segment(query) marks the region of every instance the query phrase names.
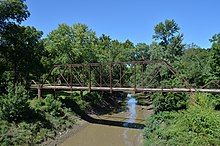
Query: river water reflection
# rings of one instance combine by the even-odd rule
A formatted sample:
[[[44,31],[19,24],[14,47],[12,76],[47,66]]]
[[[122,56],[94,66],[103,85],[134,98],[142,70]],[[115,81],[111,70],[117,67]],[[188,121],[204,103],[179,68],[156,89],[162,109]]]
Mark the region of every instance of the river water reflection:
[[[93,116],[93,118],[100,120],[115,122],[119,123],[122,122],[121,126],[116,126],[100,124],[92,123],[88,123],[86,127],[85,127],[75,134],[70,137],[65,141],[60,145],[62,146],[140,146],[142,143],[142,130],[137,127],[135,127],[135,124],[132,125],[131,123],[135,123],[140,126],[144,124],[145,117],[149,115],[152,111],[148,112],[147,108],[136,105],[137,103],[136,99],[132,97],[129,93],[127,99],[128,97],[127,105],[128,109],[127,111],[111,114],[100,116]]]

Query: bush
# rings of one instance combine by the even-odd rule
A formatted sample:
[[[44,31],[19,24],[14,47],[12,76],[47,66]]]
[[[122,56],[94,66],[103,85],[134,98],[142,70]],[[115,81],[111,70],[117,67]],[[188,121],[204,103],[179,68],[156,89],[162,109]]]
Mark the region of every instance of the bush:
[[[175,110],[175,111],[183,109],[186,109],[186,107],[188,103],[189,96],[187,94],[183,93],[154,93],[153,96],[153,104],[155,108],[155,112],[167,111],[171,111]]]
[[[27,90],[25,90],[24,86],[23,86],[19,84],[15,86],[11,84],[8,87],[7,92],[8,93],[1,96],[0,97],[0,119],[9,121],[10,122],[16,121],[16,122],[21,120],[24,118],[25,114],[29,109],[28,101],[29,97]]]
[[[47,97],[43,99],[39,100],[40,99],[35,99],[30,102],[30,104],[32,108],[35,112],[43,117],[45,117],[48,122],[46,123],[48,124],[52,124],[52,127],[56,129],[57,130],[63,130],[68,127],[71,127],[75,122],[76,117],[72,111],[64,106],[61,101],[60,101],[56,99],[51,95],[47,95]]]
[[[203,145],[220,145],[220,113],[214,110],[214,106],[213,106],[215,102],[206,94],[198,94],[192,97],[196,101],[188,106],[190,108],[185,111],[179,112],[162,112],[158,114],[154,115],[146,121],[146,126],[144,131],[145,145]]]

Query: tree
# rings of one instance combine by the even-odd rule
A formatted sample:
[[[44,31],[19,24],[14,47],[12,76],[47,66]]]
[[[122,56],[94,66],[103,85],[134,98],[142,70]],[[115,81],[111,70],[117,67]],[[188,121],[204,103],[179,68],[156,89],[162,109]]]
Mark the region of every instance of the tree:
[[[79,24],[74,24],[73,26],[69,26],[65,24],[60,24],[57,29],[52,31],[45,40],[46,50],[48,51],[49,59],[45,58],[44,57],[45,62],[44,64],[52,65],[57,64],[65,64],[70,63],[68,64],[77,63],[95,62],[97,61],[96,56],[96,50],[94,49],[97,41],[97,39],[94,31],[90,30],[86,25],[78,23]]]
[[[220,32],[219,34],[215,34],[212,38],[211,40],[210,38],[210,42],[212,42],[211,53],[211,65],[212,71],[211,71],[213,76],[212,78],[216,79],[220,79]]]
[[[20,24],[20,23],[28,18],[30,14],[28,10],[27,11],[27,6],[28,5],[24,4],[25,0],[1,0],[0,3],[0,31],[1,31],[8,25],[17,23]]]
[[[134,48],[134,47],[133,43],[128,40],[126,40],[126,41],[122,43],[117,40],[113,40],[111,45],[110,52],[109,51],[110,57],[109,55],[110,62],[114,62],[127,61],[131,61],[132,52]]]
[[[25,0],[4,0],[0,2],[0,62],[4,69],[0,71],[0,73],[12,72],[13,80],[14,78],[14,83],[24,81],[27,83],[30,75],[35,75],[39,74],[39,70],[41,67],[40,61],[43,50],[43,44],[39,41],[43,33],[41,31],[37,31],[34,27],[28,27],[20,26],[20,23],[28,18],[30,14],[27,9],[26,3],[24,5]]]
[[[124,42],[120,42],[117,40],[112,40],[110,37],[103,34],[103,35],[99,37],[97,45],[97,50],[98,54],[99,62],[116,62],[132,60],[132,55],[134,52],[134,46],[132,42],[128,40],[127,40]]]
[[[175,62],[175,66],[176,68],[181,74],[190,84],[198,86],[202,86],[205,85],[209,75],[210,70],[209,51],[209,50],[199,48],[198,46],[193,46],[197,48],[189,48],[185,50],[183,55],[180,57],[179,61]]]
[[[111,49],[112,44],[112,40],[111,40],[110,36],[107,36],[103,34],[98,38],[97,44],[97,48],[96,46],[97,52],[98,62],[103,62],[110,61],[109,59],[109,55],[105,55],[108,54],[109,54],[109,53]]]
[[[159,45],[161,46],[160,50],[156,50],[159,51],[160,51],[160,58],[157,59],[162,59],[168,61],[172,63],[173,62],[179,57],[182,55],[184,46],[182,43],[183,37],[183,33],[182,35],[179,31],[180,29],[177,24],[174,20],[167,20],[169,19],[165,20],[165,23],[160,22],[160,23],[156,25],[154,29],[155,33],[153,36],[153,40],[154,39],[157,41],[159,41]]]
[[[143,60],[141,61],[145,60],[149,60],[150,58],[148,50],[149,52],[149,45],[148,45],[144,43],[139,43],[135,46],[133,58],[132,60],[137,60],[138,61]]]
[[[10,25],[2,34],[1,54],[2,54],[7,62],[8,71],[13,71],[14,82],[26,82],[26,83],[30,81],[30,76],[38,76],[39,78],[40,72],[41,72],[43,67],[41,64],[40,59],[44,52],[43,43],[40,42],[40,39],[43,33],[41,31],[37,31],[34,27],[31,27],[27,26],[27,27],[15,25]]]

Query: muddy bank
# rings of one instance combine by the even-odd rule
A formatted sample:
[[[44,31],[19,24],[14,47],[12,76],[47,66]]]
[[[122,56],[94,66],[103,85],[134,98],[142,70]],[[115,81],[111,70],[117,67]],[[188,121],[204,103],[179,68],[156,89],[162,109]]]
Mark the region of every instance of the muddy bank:
[[[102,115],[98,114],[89,114],[79,109],[76,110],[80,113],[80,118],[72,128],[65,131],[61,133],[53,139],[48,140],[40,145],[59,146],[70,146],[74,145],[81,146],[104,146],[102,145],[109,146],[111,145],[116,146],[141,146],[143,138],[142,135],[142,130],[144,126],[144,122],[146,117],[150,116],[153,112],[151,106],[152,105],[144,106],[140,105],[136,105],[136,100],[135,103],[127,103],[127,108],[121,108],[126,110],[114,110],[117,112],[111,112],[107,114]]]
[[[62,143],[61,142],[60,146],[69,146],[73,145],[82,146],[133,146],[140,146],[142,143],[142,129],[144,126],[144,122],[146,117],[151,116],[149,115],[153,112],[151,107],[149,106],[143,106],[137,105],[136,106],[134,102],[129,103],[131,104],[128,103],[128,109],[129,110],[116,113],[101,115],[102,116],[95,115],[91,115],[91,117],[94,121],[87,124],[87,126],[81,129],[68,138]]]
[[[88,122],[80,119],[78,119],[76,123],[75,122],[74,126],[64,131],[59,133],[59,135],[58,135],[54,138],[49,139],[38,146],[57,146],[64,142],[67,139],[75,134],[88,126],[89,124]]]

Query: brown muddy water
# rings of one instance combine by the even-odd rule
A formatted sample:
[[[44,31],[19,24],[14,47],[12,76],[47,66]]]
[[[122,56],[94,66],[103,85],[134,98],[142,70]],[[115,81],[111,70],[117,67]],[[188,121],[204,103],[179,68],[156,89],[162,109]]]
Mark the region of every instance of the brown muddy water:
[[[98,121],[100,121],[101,122],[93,123],[89,123],[83,128],[79,131],[71,136],[63,142],[60,146],[141,146],[143,141],[142,134],[145,118],[150,115],[152,111],[149,107],[136,105],[137,102],[136,99],[128,95],[128,100],[127,105],[128,109],[127,111],[111,114],[100,116],[93,115],[92,117]]]

